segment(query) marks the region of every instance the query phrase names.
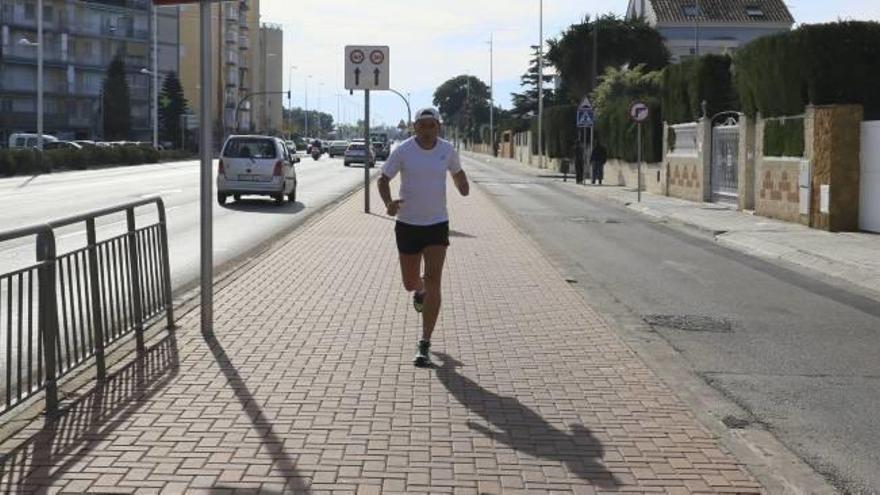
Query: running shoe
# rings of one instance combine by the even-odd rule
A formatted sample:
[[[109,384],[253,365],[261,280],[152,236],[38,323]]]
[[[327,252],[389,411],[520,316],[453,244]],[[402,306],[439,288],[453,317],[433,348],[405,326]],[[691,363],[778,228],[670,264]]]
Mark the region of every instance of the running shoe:
[[[431,367],[432,364],[430,358],[430,341],[420,340],[418,346],[418,350],[412,363],[417,367]]]

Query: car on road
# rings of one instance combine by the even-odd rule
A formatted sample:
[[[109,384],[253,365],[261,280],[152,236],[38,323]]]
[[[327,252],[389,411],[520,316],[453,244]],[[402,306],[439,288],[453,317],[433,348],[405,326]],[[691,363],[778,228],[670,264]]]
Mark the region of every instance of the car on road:
[[[348,147],[350,143],[348,141],[340,140],[331,141],[328,146],[328,153],[331,158],[338,156],[344,156],[345,152]]]
[[[217,200],[220,205],[225,205],[230,195],[238,202],[243,195],[259,195],[272,197],[279,206],[288,199],[292,202],[296,201],[297,179],[294,164],[298,162],[299,158],[291,154],[283,140],[275,137],[262,135],[232,135],[227,138],[220,156],[217,180]]]
[[[38,135],[34,133],[12,133],[9,138],[9,149],[32,149],[37,147],[37,141]],[[44,148],[46,143],[58,141],[58,139],[54,136],[43,134],[43,138]]]
[[[45,143],[43,149],[46,150],[82,150],[83,146],[75,142],[67,141],[53,141]]]
[[[352,142],[347,148],[344,154],[344,166],[348,167],[353,163],[366,163],[369,159],[369,166],[371,167],[375,165],[375,155],[371,150],[367,154],[367,148],[364,143]]]

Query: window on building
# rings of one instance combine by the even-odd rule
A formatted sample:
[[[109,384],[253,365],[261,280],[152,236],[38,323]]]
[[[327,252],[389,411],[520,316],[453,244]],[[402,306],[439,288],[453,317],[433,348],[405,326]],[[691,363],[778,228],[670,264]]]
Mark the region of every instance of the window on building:
[[[34,20],[36,17],[36,5],[33,3],[27,3],[23,6],[25,7],[24,14],[26,20]]]

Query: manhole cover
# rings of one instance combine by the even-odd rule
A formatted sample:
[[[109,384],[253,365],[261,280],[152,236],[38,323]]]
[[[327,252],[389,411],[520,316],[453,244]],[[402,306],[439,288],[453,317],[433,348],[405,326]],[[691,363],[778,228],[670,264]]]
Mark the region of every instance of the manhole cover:
[[[588,224],[618,224],[622,223],[620,220],[612,218],[602,218],[580,217],[571,217],[567,219],[567,220],[573,223]]]
[[[732,332],[733,328],[733,324],[730,320],[723,318],[700,315],[648,315],[643,318],[646,323],[653,327],[660,327],[684,331],[697,332],[725,333]]]

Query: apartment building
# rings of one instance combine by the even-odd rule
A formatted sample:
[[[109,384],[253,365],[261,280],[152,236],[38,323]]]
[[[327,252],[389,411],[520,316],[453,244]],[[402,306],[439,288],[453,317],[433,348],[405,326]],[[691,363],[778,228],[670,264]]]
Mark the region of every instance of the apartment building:
[[[283,32],[280,26],[260,24],[260,0],[238,0],[212,5],[212,55],[215,79],[212,90],[215,112],[212,126],[218,143],[226,135],[236,132],[273,132],[281,129],[281,97],[247,96],[259,92],[281,90],[283,74],[282,65]],[[181,5],[180,30],[181,82],[192,109],[197,115],[200,107],[200,52],[201,46],[199,33],[200,5]]]
[[[108,65],[117,54],[125,61],[131,93],[132,139],[149,141],[152,133],[151,92],[152,76],[141,73],[142,69],[152,70],[152,4],[150,0],[43,0],[44,60],[44,128],[46,133],[69,139],[102,139],[102,89]],[[11,132],[36,131],[37,109],[37,49],[33,44],[37,42],[36,0],[0,0],[0,139],[2,143]],[[161,7],[157,9],[158,49],[160,83],[170,71],[178,72],[178,7]]]

